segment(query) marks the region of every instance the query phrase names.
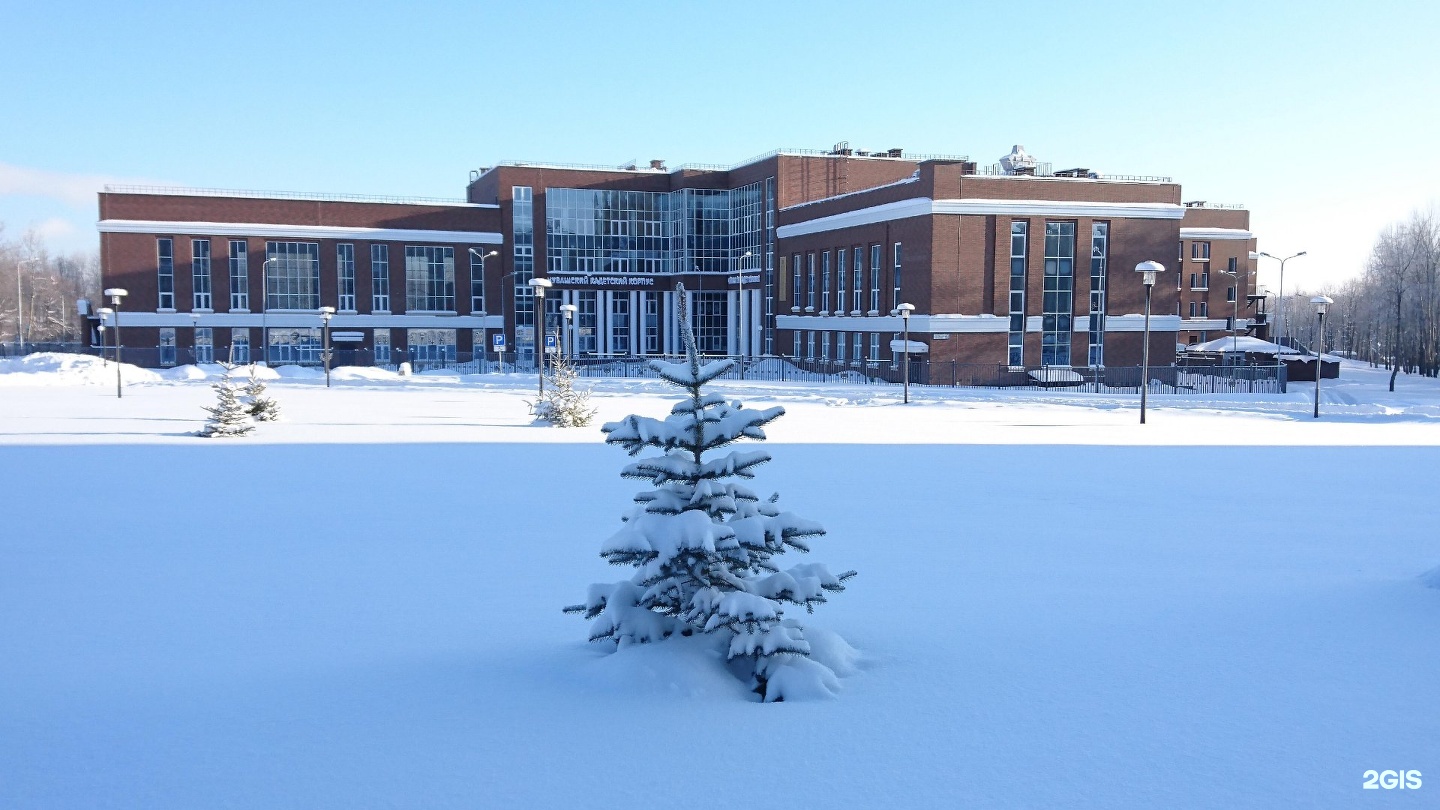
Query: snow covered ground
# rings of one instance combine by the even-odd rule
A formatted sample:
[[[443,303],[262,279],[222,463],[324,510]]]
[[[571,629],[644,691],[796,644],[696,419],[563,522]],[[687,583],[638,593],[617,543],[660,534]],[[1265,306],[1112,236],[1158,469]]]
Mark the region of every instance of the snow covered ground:
[[[907,408],[895,388],[729,383],[719,389],[755,405],[784,404],[756,488],[781,490],[791,508],[828,526],[813,557],[861,575],[810,619],[860,650],[837,701],[762,705],[704,656],[654,646],[608,656],[560,606],[583,600],[586,584],[618,578],[596,555],[638,486],[616,476],[625,457],[596,431],[531,427],[524,410],[534,377],[426,375],[402,379],[369,370],[339,370],[329,391],[314,372],[283,368],[271,384],[286,419],[239,440],[197,440],[212,370],[132,371],[124,400],[114,399],[113,366],[47,357],[0,361],[0,477],[6,509],[0,555],[0,807],[723,807],[796,803],[854,807],[1124,807],[1433,806],[1440,786],[1440,595],[1422,576],[1439,565],[1440,383],[1402,376],[1392,396],[1385,372],[1347,364],[1312,421],[1307,385],[1276,396],[1151,398],[1150,425],[1136,425],[1136,396],[914,389]],[[596,382],[600,420],[667,409],[672,396],[653,381]],[[1430,778],[1420,790],[1362,791],[1364,770],[1417,769]]]

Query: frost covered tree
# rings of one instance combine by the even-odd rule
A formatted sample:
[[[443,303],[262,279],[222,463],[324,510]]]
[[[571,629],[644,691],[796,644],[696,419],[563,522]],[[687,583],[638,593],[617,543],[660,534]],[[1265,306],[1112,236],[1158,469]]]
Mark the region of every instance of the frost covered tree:
[[[619,531],[603,544],[601,556],[610,563],[637,568],[633,577],[618,583],[591,585],[586,603],[564,609],[594,620],[590,640],[609,640],[620,646],[661,641],[674,635],[714,634],[734,668],[766,702],[826,695],[835,689],[834,672],[812,657],[803,625],[785,616],[786,605],[803,606],[809,613],[856,572],[832,575],[822,563],[799,564],[782,571],[775,558],[789,549],[808,553],[808,539],[825,534],[821,525],[783,510],[777,494],[765,499],[734,479],[749,479],[770,456],[761,450],[724,450],[741,438],[765,440],[764,426],[784,414],[783,408],[749,409],[703,389],[733,366],[732,359],[701,363],[684,305],[684,285],[677,285],[678,317],[686,356],[684,362],[651,361],[650,366],[662,379],[687,391],[664,420],[633,415],[601,427],[608,443],[622,446],[632,457],[649,448],[661,451],[625,466],[621,476],[650,481],[654,488],[638,494]]]
[[[211,386],[217,396],[217,405],[203,408],[211,415],[206,424],[198,434],[202,437],[226,437],[246,435],[255,429],[251,420],[249,410],[240,400],[238,387],[231,378],[231,368],[227,367],[224,376]]]
[[[563,357],[554,359],[547,375],[549,383],[541,399],[532,404],[537,418],[545,420],[555,427],[580,427],[589,425],[598,410],[588,407],[589,391],[575,387],[579,374],[573,363]]]
[[[256,374],[252,365],[247,383],[243,391],[244,399],[249,415],[259,422],[276,421],[280,414],[278,403],[272,398],[265,395],[267,389],[263,381]]]

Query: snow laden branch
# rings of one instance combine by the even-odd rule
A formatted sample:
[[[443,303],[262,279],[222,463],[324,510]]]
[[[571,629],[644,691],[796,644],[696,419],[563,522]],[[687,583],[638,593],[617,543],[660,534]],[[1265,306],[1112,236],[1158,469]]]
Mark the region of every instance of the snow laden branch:
[[[601,555],[607,562],[636,569],[630,580],[591,586],[585,603],[565,608],[594,621],[589,638],[618,645],[659,642],[676,635],[711,634],[735,669],[766,702],[831,695],[836,687],[834,672],[812,658],[803,625],[785,615],[786,606],[804,607],[807,612],[842,590],[855,571],[834,575],[821,563],[806,563],[782,569],[774,558],[788,551],[809,552],[808,539],[825,535],[824,527],[781,508],[778,493],[765,500],[736,479],[754,479],[757,468],[771,459],[763,450],[722,450],[741,439],[765,440],[764,426],[785,414],[782,407],[755,410],[702,389],[733,367],[732,361],[700,362],[684,304],[685,288],[677,286],[678,317],[687,359],[679,363],[655,361],[650,365],[662,378],[688,394],[663,420],[633,415],[602,426],[607,441],[640,458],[621,469],[622,477],[647,481],[653,488],[637,494],[620,527],[602,546]],[[659,453],[640,457],[646,449]]]

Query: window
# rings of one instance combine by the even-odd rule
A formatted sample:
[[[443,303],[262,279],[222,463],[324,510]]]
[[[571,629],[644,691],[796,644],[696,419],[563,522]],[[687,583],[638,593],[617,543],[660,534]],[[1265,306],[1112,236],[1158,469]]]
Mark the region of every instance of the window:
[[[391,331],[387,328],[376,328],[373,333],[374,358],[376,363],[383,364],[389,364],[391,361]]]
[[[622,355],[630,355],[630,301],[628,293],[618,292],[612,294],[610,320],[610,349],[613,354]]]
[[[657,353],[661,352],[660,343],[659,318],[659,294],[655,292],[641,292],[641,299],[643,318],[643,349],[645,353]]]
[[[269,328],[267,351],[269,363],[278,365],[283,364],[317,365],[321,363],[322,339],[322,330],[318,327],[312,328]]]
[[[836,333],[835,350],[835,361],[839,364],[844,364],[846,361],[846,352],[847,346],[845,332]]]
[[[229,362],[234,365],[242,365],[250,362],[249,343],[249,328],[232,328],[231,333],[229,356]]]
[[[816,333],[813,331],[806,331],[806,347],[805,360],[812,360],[815,358],[816,338]]]
[[[1208,262],[1210,257],[1210,242],[1206,241],[1196,241],[1192,243],[1192,253],[1191,258],[1194,260]]]
[[[406,337],[409,359],[418,366],[437,365],[454,362],[456,358],[456,345],[457,329],[408,329]]]
[[[1237,293],[1235,286],[1228,286],[1226,293],[1226,302],[1235,302]]]
[[[863,248],[855,248],[855,307],[851,313],[860,314],[860,296],[861,284],[864,280],[864,264],[865,252]]]
[[[534,274],[534,241],[535,235],[533,197],[533,188],[524,186],[512,186],[512,225],[514,246],[513,251],[513,289],[505,294],[513,294],[513,321],[515,326],[517,362],[529,364],[534,362],[535,336],[535,305],[533,288],[528,283]]]
[[[852,365],[858,365],[862,359],[862,333],[857,332],[852,334]]]
[[[814,252],[806,254],[807,266],[806,312],[814,312],[816,307],[817,289],[817,277],[815,256]]]
[[[372,311],[380,313],[388,313],[390,309],[390,280],[388,244],[371,244],[372,305]]]
[[[1229,257],[1227,263],[1227,273],[1233,275],[1237,274],[1238,270],[1238,257]]]
[[[578,291],[576,295],[577,312],[576,317],[575,349],[578,353],[587,354],[595,354],[598,350],[597,332],[598,324],[598,293],[594,291]]]
[[[870,300],[869,313],[879,315],[879,299],[881,268],[881,246],[877,244],[870,247]]]
[[[319,244],[312,242],[266,242],[267,259],[265,263],[266,309],[315,310],[320,307]]]
[[[819,342],[820,340],[820,359],[825,362],[829,362],[830,356],[831,332],[825,331],[820,333]]]
[[[822,281],[822,288],[820,309],[824,315],[830,313],[831,294],[831,255],[828,250],[821,253]]]
[[[792,287],[792,311],[799,311],[802,298],[801,294],[802,286],[801,276],[802,270],[800,254],[792,254],[791,260],[793,280]]]
[[[870,333],[869,359],[875,361],[880,359],[880,334],[877,332]]]
[[[1197,302],[1191,301],[1193,302],[1189,302],[1189,317],[1196,317],[1198,310]]]
[[[175,310],[174,273],[173,240],[169,238],[158,238],[157,243],[158,308],[162,310]]]
[[[1199,302],[1200,312],[1200,317],[1208,317],[1208,302],[1201,301],[1203,302]]]
[[[1209,276],[1208,271],[1200,273],[1200,285],[1202,289],[1208,290],[1209,284]]]
[[[244,240],[229,240],[230,310],[235,311],[248,311],[249,307],[248,292],[248,243]]]
[[[1027,254],[1028,221],[1012,221],[1010,243],[1009,321],[1008,336],[1008,365],[1013,366],[1023,366],[1024,361],[1023,352],[1025,331]]]
[[[347,243],[337,244],[338,310],[345,312],[356,312],[356,282],[354,245]]]
[[[792,358],[799,359],[801,355],[801,332],[797,330],[792,333],[793,343]]]
[[[483,253],[477,257],[476,252],[469,252],[470,260],[470,277],[471,297],[470,306],[471,312],[475,314],[486,312],[485,290],[484,286],[485,276]]]
[[[176,331],[175,327],[162,327],[159,331],[159,358],[161,366],[174,366],[177,362],[177,352]]]
[[[1104,366],[1103,356],[1105,329],[1106,292],[1108,269],[1108,223],[1098,222],[1092,224],[1091,288],[1088,339],[1088,364],[1093,367]]]
[[[1042,365],[1070,366],[1073,310],[1073,272],[1075,256],[1075,222],[1046,222],[1042,323]]]
[[[406,311],[454,312],[455,306],[454,251],[453,247],[407,246],[405,248],[406,286]]]
[[[213,327],[196,327],[194,331],[194,361],[198,364],[203,363],[208,364],[215,363]]]
[[[192,269],[193,291],[192,310],[213,310],[210,240],[206,239],[192,239]]]
[[[1178,242],[1178,248],[1176,264],[1176,277],[1177,291],[1182,289],[1184,275],[1183,272],[1185,253],[1184,247],[1186,243],[1182,240]],[[1177,303],[1177,311],[1179,306]]]
[[[902,300],[902,285],[901,281],[902,277],[902,244],[898,242],[893,244],[893,300],[892,309],[898,308]]]
[[[837,289],[836,314],[842,314],[847,311],[847,278],[848,274],[847,261],[847,250],[842,248],[837,251],[836,268]],[[841,359],[841,353],[837,347],[837,359]]]
[[[698,352],[702,354],[723,355],[727,353],[728,292],[701,292],[697,291],[692,294],[692,323]]]

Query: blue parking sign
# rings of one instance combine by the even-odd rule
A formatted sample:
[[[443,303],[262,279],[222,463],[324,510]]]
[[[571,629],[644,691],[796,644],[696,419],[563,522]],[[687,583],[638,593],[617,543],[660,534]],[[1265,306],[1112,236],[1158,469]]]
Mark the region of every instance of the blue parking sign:
[[[544,341],[545,353],[555,353],[558,347],[557,337],[552,334],[546,334]]]
[[[497,352],[503,352],[506,345],[506,341],[504,333],[497,333],[492,336],[492,343],[493,349]]]

